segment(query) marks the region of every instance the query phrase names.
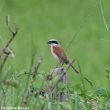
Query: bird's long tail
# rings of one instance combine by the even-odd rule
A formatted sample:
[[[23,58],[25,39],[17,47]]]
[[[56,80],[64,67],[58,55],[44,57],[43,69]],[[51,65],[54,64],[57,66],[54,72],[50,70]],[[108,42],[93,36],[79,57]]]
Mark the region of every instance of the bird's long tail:
[[[71,65],[72,68],[78,75],[79,73],[78,69],[77,71],[76,68],[72,65]]]

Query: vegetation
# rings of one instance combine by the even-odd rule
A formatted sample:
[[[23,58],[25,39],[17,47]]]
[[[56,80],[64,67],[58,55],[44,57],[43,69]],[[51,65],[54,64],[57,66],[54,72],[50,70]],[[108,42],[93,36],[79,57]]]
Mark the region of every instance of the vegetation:
[[[0,54],[0,105],[1,109],[5,110],[14,109],[18,109],[22,107],[21,109],[38,110],[90,110],[110,110],[110,52],[110,36],[109,7],[109,0],[102,1],[100,0],[87,0],[83,1],[77,0],[34,0],[30,1],[14,0],[1,0],[0,3],[0,49],[1,47]],[[80,75],[73,74],[73,71],[68,66],[64,65],[63,66],[66,70],[68,76],[67,83],[58,82],[58,87],[55,100],[51,98],[51,88],[56,85],[59,80],[62,76],[48,77],[51,70],[56,68],[57,63],[52,57],[50,52],[50,48],[47,44],[48,40],[54,38],[59,40],[61,44],[65,49],[70,59],[74,59],[77,61],[74,63],[72,62],[76,68],[80,71]],[[63,92],[67,94],[66,100],[61,100],[61,95]]]

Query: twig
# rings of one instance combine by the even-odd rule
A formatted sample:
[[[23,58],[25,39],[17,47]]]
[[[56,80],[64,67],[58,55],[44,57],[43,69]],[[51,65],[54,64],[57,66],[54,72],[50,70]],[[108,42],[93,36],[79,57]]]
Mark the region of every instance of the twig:
[[[32,74],[26,71],[24,71],[16,75],[16,77],[21,77],[23,75],[32,75]]]
[[[32,73],[32,82],[34,82],[36,78],[36,76],[38,72],[38,70],[42,61],[42,59],[40,59],[37,64],[34,68],[34,71]]]
[[[35,81],[37,73],[38,73],[38,70],[40,66],[41,62],[41,60],[39,60],[37,64],[34,68],[34,71],[32,73],[31,70],[31,68],[29,72],[30,73],[31,73],[32,76],[31,82],[30,79],[30,74],[29,74],[28,75],[27,81],[26,84],[22,97],[21,102],[21,106],[26,106],[28,102],[29,94],[30,87],[31,89],[33,86],[33,82]],[[32,89],[32,91],[33,91],[33,90]]]
[[[86,77],[83,78],[92,86],[94,86],[93,82]]]
[[[10,16],[6,17],[6,24],[8,28],[9,31],[11,32],[12,36],[6,44],[4,48],[5,49],[2,49],[2,51],[0,55],[0,59],[2,55],[4,52],[5,56],[1,64],[0,65],[0,74],[2,72],[2,68],[3,68],[5,63],[7,60],[10,53],[10,51],[8,51],[8,53],[5,51],[3,50],[8,50],[7,49],[15,37],[18,32],[18,30],[15,26],[15,32],[13,31],[12,30],[9,24],[9,17]]]
[[[68,72],[68,70],[71,66],[72,65],[75,63],[75,59],[73,59],[69,64],[66,69]]]
[[[105,18],[104,13],[102,6],[101,0],[97,0],[99,1],[100,9],[103,21],[104,24],[107,31],[109,31],[108,25]]]
[[[3,60],[3,61],[0,65],[0,74],[2,72],[2,68],[3,68],[6,61],[8,57],[7,54],[4,59]]]
[[[26,106],[27,105],[27,101],[25,99],[26,93],[28,89],[29,82],[30,78],[30,74],[28,74],[26,83],[22,96],[21,102],[20,106]],[[31,70],[29,70],[29,73],[31,73]]]
[[[12,30],[9,24],[9,16],[6,16],[6,24],[8,28],[8,29],[12,35],[12,36],[7,43],[6,42],[5,48],[9,47],[10,44],[13,40],[18,32],[18,28],[16,27],[15,26],[15,31]]]

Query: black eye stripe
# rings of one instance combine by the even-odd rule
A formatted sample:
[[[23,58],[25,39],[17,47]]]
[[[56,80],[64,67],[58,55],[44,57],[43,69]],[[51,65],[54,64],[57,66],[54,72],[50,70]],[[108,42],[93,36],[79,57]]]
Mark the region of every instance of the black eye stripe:
[[[56,41],[50,41],[51,43],[58,44],[58,42]]]

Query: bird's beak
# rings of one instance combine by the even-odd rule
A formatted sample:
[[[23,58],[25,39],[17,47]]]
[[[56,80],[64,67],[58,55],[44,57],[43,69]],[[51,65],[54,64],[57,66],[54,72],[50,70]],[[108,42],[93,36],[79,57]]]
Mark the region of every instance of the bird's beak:
[[[47,44],[50,44],[50,41],[48,41]]]

